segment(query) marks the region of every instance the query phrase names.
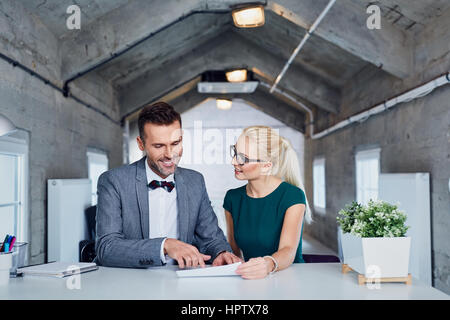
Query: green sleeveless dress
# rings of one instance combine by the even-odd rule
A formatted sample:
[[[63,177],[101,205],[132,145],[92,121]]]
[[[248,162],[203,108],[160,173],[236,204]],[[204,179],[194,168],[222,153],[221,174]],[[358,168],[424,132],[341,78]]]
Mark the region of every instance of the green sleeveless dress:
[[[283,181],[273,192],[262,198],[253,198],[247,195],[246,189],[246,185],[235,189],[228,190],[224,199],[223,208],[230,212],[233,218],[234,236],[237,244],[243,253],[245,261],[255,257],[261,257],[272,254],[278,250],[279,242],[285,214],[287,209],[293,205],[298,204],[306,204],[306,198],[302,189]],[[295,258],[293,263],[304,263],[302,255],[302,235],[301,235]],[[303,233],[303,223],[302,221],[301,234]]]

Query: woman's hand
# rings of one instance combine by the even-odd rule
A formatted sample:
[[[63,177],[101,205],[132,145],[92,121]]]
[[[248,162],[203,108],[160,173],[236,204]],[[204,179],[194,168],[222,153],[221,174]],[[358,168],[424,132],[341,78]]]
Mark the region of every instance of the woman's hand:
[[[267,258],[257,257],[259,258],[252,258],[247,262],[243,263],[236,269],[236,273],[240,275],[245,279],[261,279],[265,277],[274,269],[275,265],[271,259]]]

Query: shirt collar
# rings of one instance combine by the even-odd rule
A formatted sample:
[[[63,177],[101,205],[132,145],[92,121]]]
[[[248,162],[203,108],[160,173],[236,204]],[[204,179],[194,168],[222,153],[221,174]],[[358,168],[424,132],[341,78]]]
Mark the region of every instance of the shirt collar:
[[[147,180],[148,183],[154,180],[161,181],[175,182],[174,181],[174,174],[172,174],[168,176],[164,179],[162,178],[154,172],[151,169],[148,164],[148,158],[145,159],[145,164]]]

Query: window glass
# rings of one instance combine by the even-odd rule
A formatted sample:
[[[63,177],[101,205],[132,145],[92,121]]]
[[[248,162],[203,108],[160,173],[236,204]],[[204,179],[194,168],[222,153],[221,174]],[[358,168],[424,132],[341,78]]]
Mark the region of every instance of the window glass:
[[[98,152],[89,151],[87,154],[88,160],[88,169],[89,179],[91,180],[92,196],[92,205],[97,205],[97,187],[98,179],[102,173],[108,170],[108,159],[106,154]]]
[[[374,200],[378,200],[378,189],[379,167],[380,149],[372,149],[374,150],[361,151],[356,153],[356,184],[357,202],[364,204],[367,204],[370,199]]]
[[[325,194],[326,190],[325,185],[325,159],[321,158],[323,159],[318,159],[314,160],[313,167],[313,183],[314,203],[315,208],[326,208],[326,198]]]

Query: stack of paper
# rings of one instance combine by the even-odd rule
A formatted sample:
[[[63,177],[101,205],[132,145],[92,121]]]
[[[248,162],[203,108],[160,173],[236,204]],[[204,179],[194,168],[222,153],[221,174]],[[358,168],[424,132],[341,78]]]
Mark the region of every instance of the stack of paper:
[[[228,276],[239,276],[235,272],[237,268],[242,262],[238,262],[233,264],[221,266],[207,266],[204,268],[200,267],[186,270],[175,271],[178,277],[205,277]]]
[[[90,271],[97,270],[98,266],[94,263],[78,263],[56,262],[44,264],[17,269],[17,273],[23,273],[24,275],[43,276],[56,277],[60,278],[71,275],[78,274]]]

